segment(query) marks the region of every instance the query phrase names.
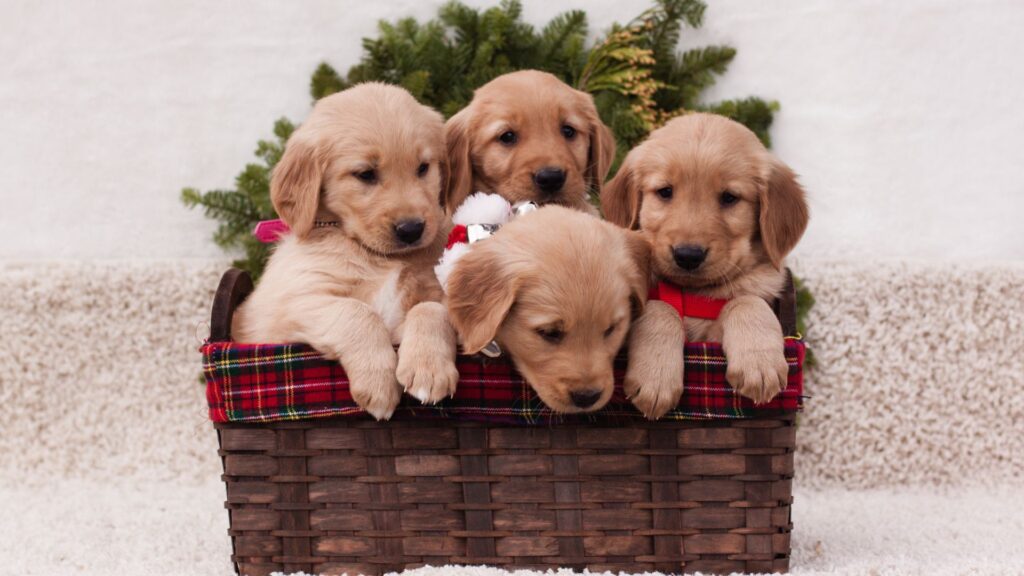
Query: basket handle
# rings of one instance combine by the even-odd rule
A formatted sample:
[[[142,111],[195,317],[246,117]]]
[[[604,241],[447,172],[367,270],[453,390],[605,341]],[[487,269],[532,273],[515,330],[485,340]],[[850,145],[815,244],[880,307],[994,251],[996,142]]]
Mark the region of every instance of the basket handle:
[[[795,285],[792,273],[790,269],[786,267],[785,274],[785,283],[782,292],[774,303],[773,308],[780,322],[784,336],[791,337],[796,337],[798,334],[796,316],[796,300]]]
[[[254,287],[252,279],[248,272],[237,268],[231,268],[223,274],[214,298],[211,316],[210,342],[226,342],[231,340],[230,334],[234,312],[244,299],[252,293]]]

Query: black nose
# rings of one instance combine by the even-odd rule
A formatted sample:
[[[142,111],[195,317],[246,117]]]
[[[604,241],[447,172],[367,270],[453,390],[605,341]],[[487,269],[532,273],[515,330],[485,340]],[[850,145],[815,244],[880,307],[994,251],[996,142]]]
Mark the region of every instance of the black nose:
[[[692,245],[680,245],[673,247],[672,252],[673,258],[677,265],[681,268],[688,271],[693,271],[700,267],[706,258],[708,250],[700,246]]]
[[[598,401],[602,394],[602,390],[582,390],[580,391],[574,391],[570,393],[571,402],[578,408],[587,408],[593,406]]]
[[[425,227],[424,220],[414,219],[416,220],[404,220],[397,223],[394,228],[397,238],[403,243],[409,245],[413,244],[421,238]]]
[[[544,192],[550,194],[557,192],[562,189],[566,179],[566,174],[562,169],[553,167],[545,167],[536,172],[533,177],[534,182],[539,189]]]

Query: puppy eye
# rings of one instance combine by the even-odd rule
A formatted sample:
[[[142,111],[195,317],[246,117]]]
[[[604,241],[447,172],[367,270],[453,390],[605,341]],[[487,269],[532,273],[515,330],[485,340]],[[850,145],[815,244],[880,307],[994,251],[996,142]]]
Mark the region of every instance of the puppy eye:
[[[421,177],[425,176],[429,170],[429,164],[424,162],[420,164],[417,170],[417,176]]]
[[[377,179],[377,174],[375,170],[369,169],[354,173],[355,175],[360,181],[370,184],[376,183]]]
[[[670,186],[664,187],[657,190],[656,194],[663,199],[671,199],[673,195],[673,188]]]
[[[539,336],[549,343],[557,344],[562,340],[565,334],[562,330],[555,328],[539,328],[535,330]]]
[[[499,136],[499,141],[503,144],[509,146],[513,145],[517,142],[518,138],[516,133],[512,131],[506,131]]]
[[[606,329],[604,333],[604,337],[607,338],[611,336],[615,331],[618,326],[618,322],[610,326]]]
[[[731,206],[735,204],[740,200],[738,196],[727,190],[721,193],[719,200],[722,207],[727,207]]]
[[[569,125],[563,125],[561,128],[561,132],[563,136],[567,139],[572,139],[576,136],[577,132],[575,128]]]

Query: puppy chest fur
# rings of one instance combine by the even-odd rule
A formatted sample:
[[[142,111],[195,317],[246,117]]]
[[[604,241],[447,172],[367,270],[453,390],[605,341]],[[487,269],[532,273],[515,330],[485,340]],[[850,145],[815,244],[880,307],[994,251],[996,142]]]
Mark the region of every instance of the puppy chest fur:
[[[372,307],[382,320],[394,339],[398,327],[403,320],[406,310],[403,305],[403,296],[399,282],[401,270],[397,267],[388,271],[376,287],[376,292],[371,303]]]
[[[301,341],[302,327],[296,320],[319,311],[305,309],[315,300],[308,297],[317,294],[338,298],[351,298],[364,303],[379,316],[386,327],[394,344],[400,343],[406,313],[420,301],[439,301],[441,292],[430,266],[433,261],[430,255],[418,255],[408,259],[382,256],[371,253],[340,234],[324,232],[331,236],[301,243],[294,238],[285,239],[277,249],[260,283],[260,287],[239,310],[234,330],[239,341]],[[332,322],[331,318],[321,318],[322,322]]]

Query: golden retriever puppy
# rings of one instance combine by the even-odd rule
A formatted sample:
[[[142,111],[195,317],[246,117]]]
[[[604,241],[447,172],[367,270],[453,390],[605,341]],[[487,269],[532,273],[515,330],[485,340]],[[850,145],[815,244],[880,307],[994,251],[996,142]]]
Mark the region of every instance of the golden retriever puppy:
[[[615,155],[615,143],[611,131],[600,119],[591,95],[573,89],[551,74],[534,70],[525,70],[502,75],[476,90],[471,103],[446,123],[446,138],[452,181],[445,204],[449,212],[454,211],[469,194],[478,191],[499,194],[511,202],[532,201],[538,204],[558,204],[596,213],[588,199],[588,193],[598,193]]]
[[[475,244],[456,264],[448,280],[448,307],[451,318],[460,336],[464,353],[473,354],[495,340],[548,407],[557,412],[570,413],[597,410],[605,405],[613,393],[613,360],[622,345],[633,318],[643,310],[649,275],[646,244],[642,238],[582,212],[550,205],[511,221],[489,238]]]
[[[691,340],[721,342],[728,360],[727,379],[739,393],[759,403],[770,401],[786,384],[788,368],[783,351],[784,337],[770,304],[782,290],[785,279],[782,262],[801,237],[809,221],[804,192],[792,170],[767,151],[755,135],[743,125],[715,114],[691,114],[672,120],[629,153],[619,171],[602,193],[602,208],[608,219],[622,226],[642,231],[651,245],[652,267],[658,280],[668,281],[687,292],[728,301],[717,320],[685,318],[685,336]],[[678,323],[660,321],[635,332],[633,337],[655,343],[678,330]],[[646,347],[637,344],[627,380],[643,387],[651,361],[643,357]]]
[[[455,336],[441,301],[442,293],[432,269],[443,249],[448,225],[440,205],[445,169],[443,120],[438,113],[420,104],[404,89],[370,82],[321,99],[289,140],[271,179],[271,196],[275,209],[292,231],[279,242],[255,291],[238,310],[233,323],[234,338],[241,342],[305,342],[332,359],[339,359],[350,378],[353,398],[376,419],[389,418],[401,398],[402,385],[419,400],[432,403],[454,392],[458,377],[455,365]],[[401,343],[397,356],[392,345]]]

